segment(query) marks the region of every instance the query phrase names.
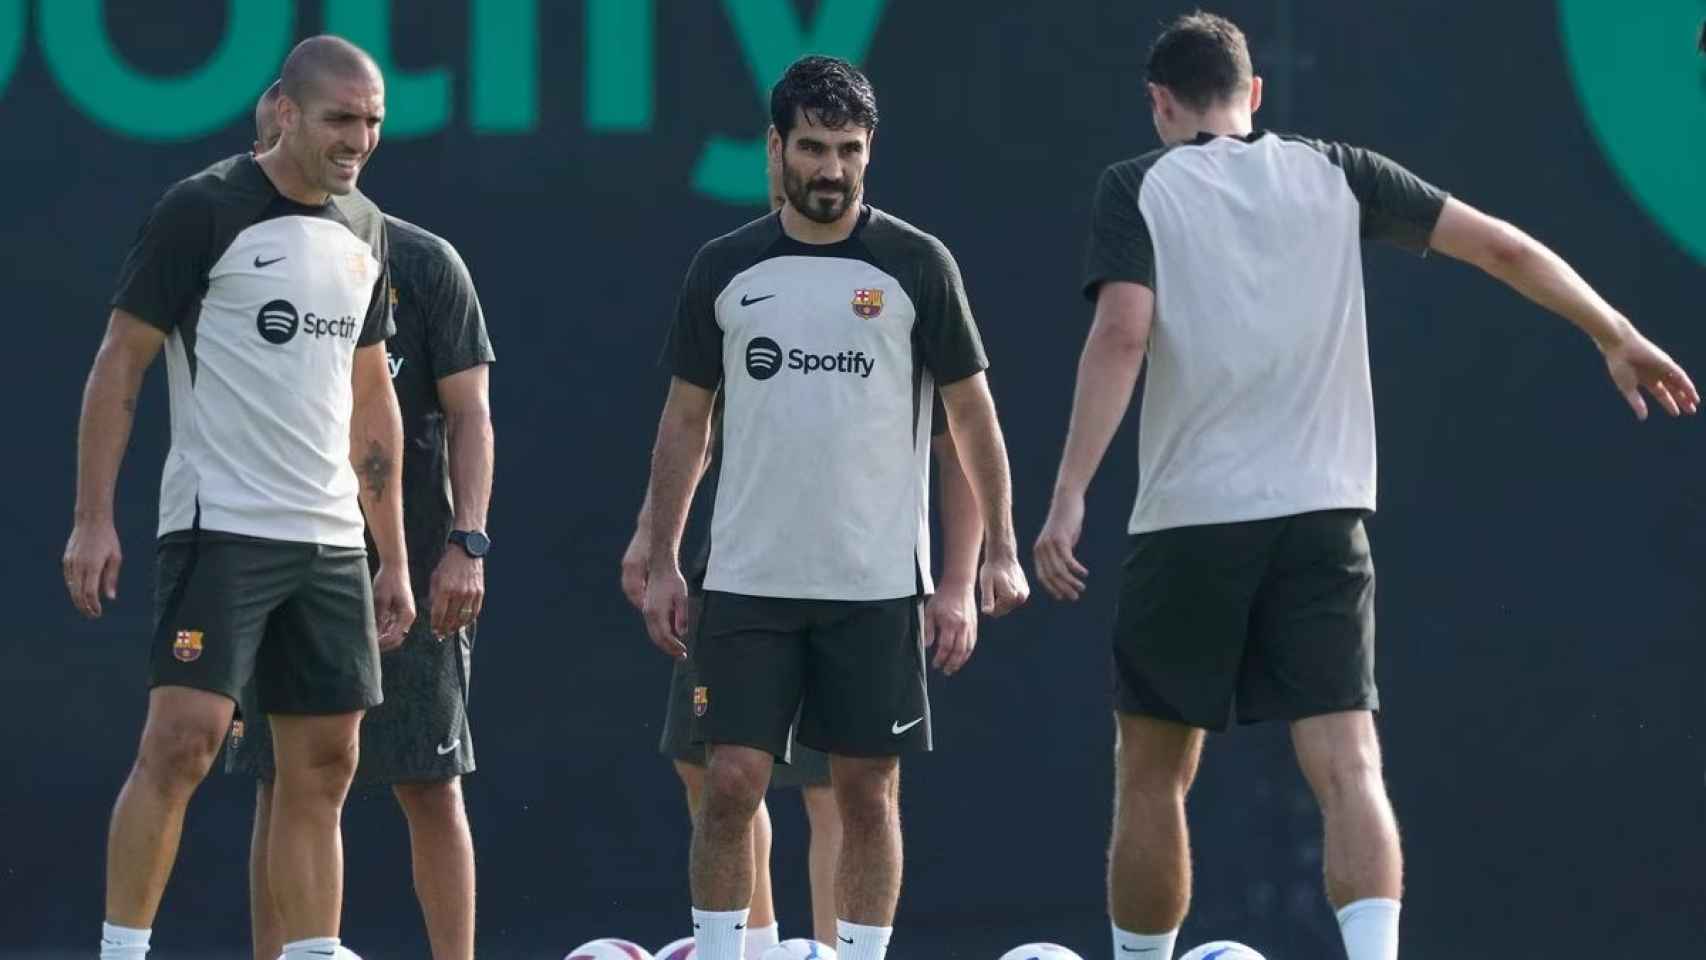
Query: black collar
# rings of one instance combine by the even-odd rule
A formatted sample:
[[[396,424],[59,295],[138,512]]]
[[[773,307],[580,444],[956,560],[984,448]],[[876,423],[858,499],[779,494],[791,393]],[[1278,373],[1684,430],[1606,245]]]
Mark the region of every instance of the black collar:
[[[1249,134],[1239,137],[1230,137],[1230,135],[1220,135],[1207,132],[1200,132],[1193,138],[1186,142],[1190,145],[1201,146],[1206,145],[1223,136],[1228,136],[1232,139],[1237,139],[1247,143],[1254,143],[1269,132],[1265,130],[1258,128],[1253,130]]]

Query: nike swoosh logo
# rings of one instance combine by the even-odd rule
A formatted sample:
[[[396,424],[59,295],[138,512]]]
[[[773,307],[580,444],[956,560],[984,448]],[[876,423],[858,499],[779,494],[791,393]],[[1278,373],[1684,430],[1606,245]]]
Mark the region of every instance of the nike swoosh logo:
[[[923,716],[907,723],[902,724],[897,721],[892,725],[891,730],[892,734],[896,736],[902,735],[914,727],[923,722]]]
[[[734,929],[738,930],[742,930],[746,929],[746,923],[738,923],[734,925]]]
[[[848,944],[854,944],[855,940],[842,936],[838,936],[838,940],[843,943]]]
[[[437,755],[442,756],[447,755],[456,750],[460,743],[460,737],[451,739],[448,743],[436,746]]]
[[[280,257],[268,260],[263,260],[257,255],[253,262],[256,269],[261,269],[281,261],[287,257]]]
[[[753,305],[775,297],[775,294],[756,297],[750,297],[743,295],[740,301],[741,306],[745,307]]]
[[[1159,947],[1138,948],[1121,945],[1122,952],[1135,953],[1153,953],[1158,951]]]

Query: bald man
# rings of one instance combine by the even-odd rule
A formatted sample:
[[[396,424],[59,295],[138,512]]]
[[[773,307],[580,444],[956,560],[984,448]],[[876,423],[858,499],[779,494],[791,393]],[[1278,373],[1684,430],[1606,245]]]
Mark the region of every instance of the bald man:
[[[62,566],[76,609],[94,619],[115,596],[121,555],[113,518],[113,493],[144,372],[163,348],[167,356],[172,442],[162,477],[148,711],[135,763],[114,807],[108,843],[103,960],[142,959],[176,855],[187,805],[219,751],[241,690],[252,682],[278,752],[268,870],[288,960],[353,959],[338,939],[342,902],[341,811],[357,758],[357,733],[364,710],[380,702],[379,648],[399,645],[416,617],[400,509],[401,419],[383,344],[391,329],[386,228],[381,212],[352,191],[377,143],[384,112],[384,81],[370,56],[337,37],[315,37],[294,48],[283,68],[277,109],[282,135],[272,151],[229,158],[169,188],[139,232],[121,271],[107,331],[87,381],[80,423],[76,512]],[[372,534],[380,569],[370,578],[363,526]]]
[[[403,496],[406,545],[421,610],[430,610],[400,648],[383,654],[383,704],[363,717],[356,786],[390,786],[408,822],[414,881],[434,960],[472,960],[474,951],[475,875],[473,847],[459,779],[475,769],[466,704],[477,617],[484,599],[485,522],[491,491],[494,445],[488,397],[488,368],[494,357],[475,288],[463,260],[448,242],[404,220],[386,216],[395,333],[387,343],[391,374],[404,418]],[[226,754],[227,769],[259,780],[249,864],[254,960],[273,960],[282,944],[281,921],[270,890],[269,839],[276,776],[273,751],[266,724],[237,723]],[[255,153],[271,151],[281,134],[276,113],[282,84],[275,83],[257,104]],[[252,690],[245,690],[243,713],[252,715]]]

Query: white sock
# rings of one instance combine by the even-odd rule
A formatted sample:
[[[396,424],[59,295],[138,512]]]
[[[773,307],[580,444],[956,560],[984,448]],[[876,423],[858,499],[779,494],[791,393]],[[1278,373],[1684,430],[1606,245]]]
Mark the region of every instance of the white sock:
[[[1397,960],[1400,902],[1392,899],[1369,898],[1353,902],[1337,912],[1337,916],[1349,960]]]
[[[744,947],[749,910],[745,909],[733,911],[704,911],[694,907],[692,911],[695,940],[698,960],[745,960]]]
[[[779,924],[774,923],[764,927],[748,927],[745,943],[745,960],[761,960],[764,952],[780,943]]]
[[[837,924],[838,943],[834,945],[839,960],[884,960],[894,928],[861,925],[838,919]]]
[[[301,940],[285,944],[280,960],[319,960],[337,955],[340,942],[338,937],[321,937]]]
[[[148,953],[151,930],[129,928],[103,922],[100,953],[100,960],[142,960]]]
[[[1159,934],[1142,934],[1126,931],[1111,923],[1115,960],[1172,960],[1179,930]]]

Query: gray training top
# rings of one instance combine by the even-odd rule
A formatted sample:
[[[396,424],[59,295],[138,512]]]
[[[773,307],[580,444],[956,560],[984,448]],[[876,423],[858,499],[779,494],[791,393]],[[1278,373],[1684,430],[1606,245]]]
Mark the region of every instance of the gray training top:
[[[983,371],[987,363],[956,263],[938,239],[869,206],[849,237],[835,244],[809,245],[789,238],[773,213],[703,246],[688,270],[671,335],[670,360],[676,378],[724,393],[720,477],[714,505],[706,590],[766,597],[866,601],[914,596],[932,589],[929,573],[928,477],[933,390]]]
[[[1329,509],[1376,508],[1375,426],[1368,361],[1361,239],[1368,236],[1424,253],[1447,196],[1387,158],[1363,149],[1257,131],[1244,138],[1208,136],[1111,165],[1102,176],[1094,204],[1084,292],[1093,301],[1104,282],[1125,281],[1151,287],[1156,297],[1139,439],[1140,486],[1128,529],[1133,534],[1174,527],[1255,520]]]
[[[380,343],[393,331],[387,294],[385,225],[378,209],[359,195],[333,198],[319,207],[299,204],[281,195],[252,156],[239,154],[170,187],[144,224],[123,266],[112,304],[165,332],[172,440],[161,480],[159,535],[196,528],[277,540],[361,548],[364,528],[355,473],[349,462],[353,357],[357,347]]]

